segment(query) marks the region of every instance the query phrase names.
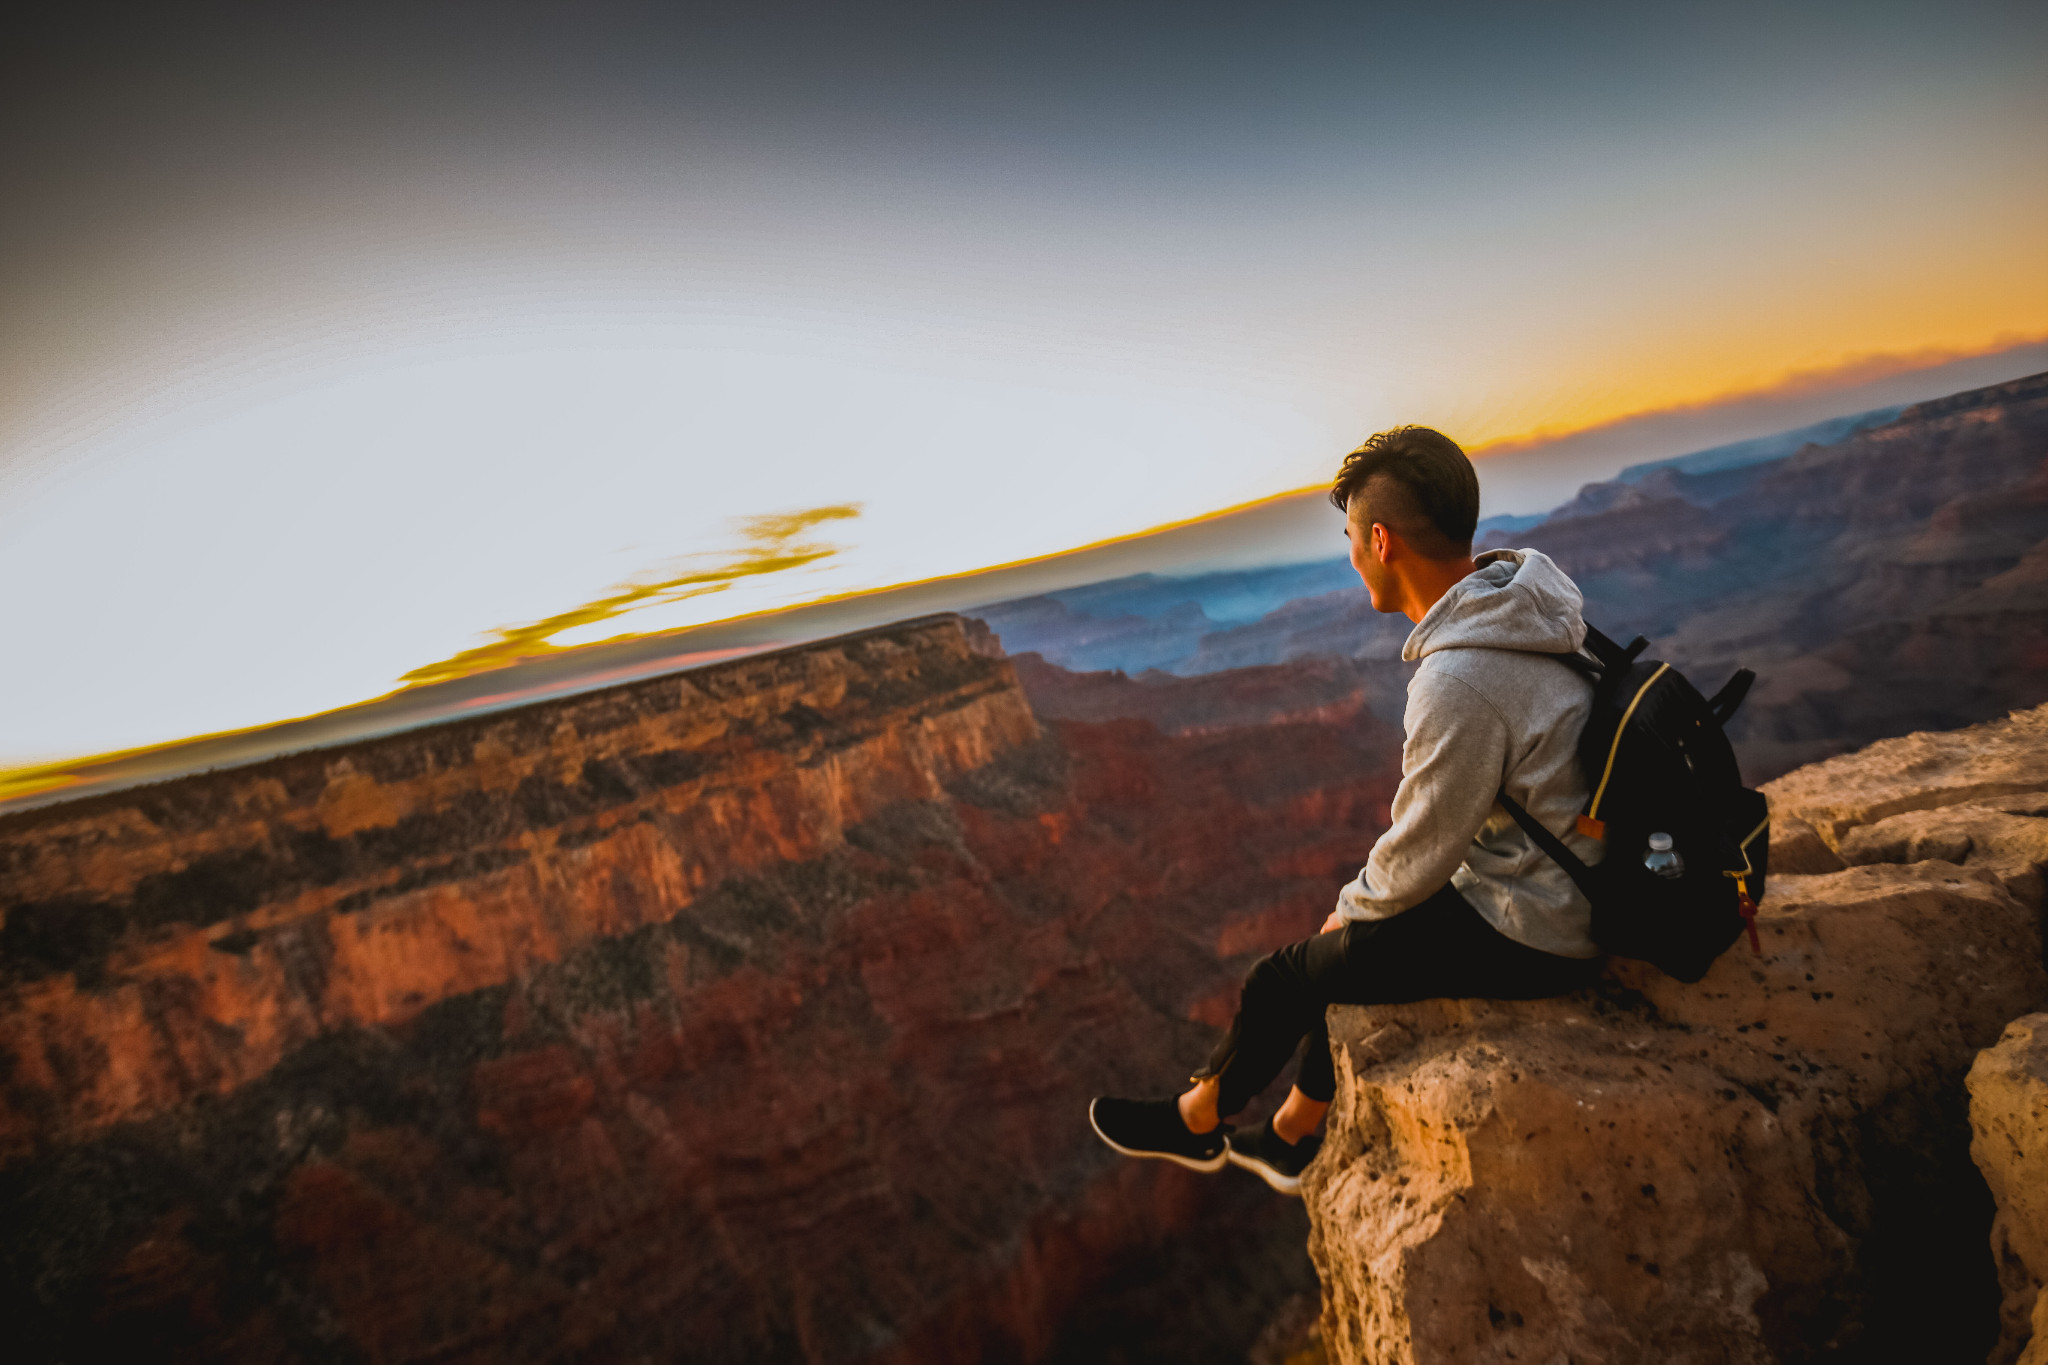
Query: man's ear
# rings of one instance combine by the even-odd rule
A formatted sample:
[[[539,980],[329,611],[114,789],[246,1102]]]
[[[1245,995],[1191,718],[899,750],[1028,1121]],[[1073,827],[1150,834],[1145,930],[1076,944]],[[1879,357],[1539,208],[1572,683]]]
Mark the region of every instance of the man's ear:
[[[1371,546],[1374,557],[1381,563],[1386,563],[1392,558],[1397,541],[1396,532],[1382,523],[1375,522],[1370,526]]]

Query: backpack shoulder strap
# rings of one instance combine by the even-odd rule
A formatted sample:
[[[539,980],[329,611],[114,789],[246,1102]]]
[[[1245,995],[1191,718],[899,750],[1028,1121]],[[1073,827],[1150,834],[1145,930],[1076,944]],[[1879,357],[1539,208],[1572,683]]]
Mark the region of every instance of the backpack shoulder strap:
[[[1717,723],[1725,727],[1746,696],[1756,676],[1752,670],[1744,668],[1738,670],[1718,692],[1706,702]]]
[[[1497,792],[1497,800],[1536,845],[1562,868],[1589,901],[1595,898],[1592,870],[1558,838],[1539,822],[1519,803],[1509,796],[1504,786]]]
[[[1545,653],[1540,656],[1550,658],[1565,665],[1589,680],[1597,683],[1603,675],[1599,665],[1581,652],[1558,652],[1556,653]]]
[[[1588,623],[1586,627],[1584,650],[1596,660],[1603,671],[1618,675],[1625,672],[1634,661],[1648,646],[1648,640],[1639,634],[1625,646],[1618,644]]]

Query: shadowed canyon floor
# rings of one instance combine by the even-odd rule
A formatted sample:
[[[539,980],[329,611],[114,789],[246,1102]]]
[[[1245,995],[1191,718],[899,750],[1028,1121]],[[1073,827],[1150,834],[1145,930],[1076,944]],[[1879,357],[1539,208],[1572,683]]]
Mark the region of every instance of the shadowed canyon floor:
[[[1339,694],[1293,722],[1170,737],[1144,719],[1040,722],[994,643],[958,618],[936,618],[479,719],[0,817],[0,1288],[17,1358],[297,1360],[1193,1360],[1239,1358],[1276,1309],[1313,1286],[1302,1210],[1253,1182],[1116,1159],[1087,1132],[1090,1093],[1162,1089],[1202,1056],[1251,956],[1313,929],[1385,817],[1398,736]]]

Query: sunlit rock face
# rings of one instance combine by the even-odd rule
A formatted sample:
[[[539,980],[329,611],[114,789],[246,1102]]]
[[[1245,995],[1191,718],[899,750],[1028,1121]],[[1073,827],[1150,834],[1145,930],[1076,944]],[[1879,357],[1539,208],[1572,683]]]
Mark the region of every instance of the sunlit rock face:
[[[1990,1240],[2002,1292],[2000,1341],[1988,1357],[1990,1365],[2040,1365],[2048,1360],[2048,1014],[2033,1014],[2012,1022],[1996,1045],[1978,1056],[1968,1075],[1974,1154],[1998,1206]]]
[[[1275,1307],[1312,1284],[1303,1212],[1252,1180],[1116,1159],[1086,1129],[1089,1094],[1162,1092],[1202,1058],[1251,956],[1314,929],[1386,817],[1399,737],[1359,708],[1173,738],[1143,719],[1041,723],[992,640],[949,616],[386,738],[19,814],[0,820],[0,1294],[17,1358],[882,1360],[1215,1359],[1243,1351]]]
[[[1792,774],[1767,788],[1778,823],[1801,822],[1808,858],[1840,869],[1774,877],[1760,917],[1761,955],[1738,943],[1698,985],[1681,985],[1639,964],[1617,963],[1600,989],[1548,1003],[1445,1002],[1331,1011],[1340,1080],[1327,1145],[1307,1181],[1314,1254],[1324,1282],[1323,1337],[1334,1359],[1350,1362],[1546,1361],[1790,1361],[1832,1358],[1978,1359],[1998,1341],[2000,1286],[1991,1255],[1992,1198],[1971,1160],[1965,1073],[2012,1019],[2047,1003],[2039,865],[2048,854],[2048,707],[1961,732],[1907,737]]]

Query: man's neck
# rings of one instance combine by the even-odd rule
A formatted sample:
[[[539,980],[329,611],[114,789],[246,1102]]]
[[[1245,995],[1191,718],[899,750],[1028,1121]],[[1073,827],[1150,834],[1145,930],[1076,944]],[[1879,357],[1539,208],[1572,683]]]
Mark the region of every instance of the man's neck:
[[[1476,564],[1469,556],[1458,560],[1439,560],[1413,559],[1405,576],[1403,614],[1417,624],[1455,584],[1476,571]]]

